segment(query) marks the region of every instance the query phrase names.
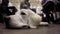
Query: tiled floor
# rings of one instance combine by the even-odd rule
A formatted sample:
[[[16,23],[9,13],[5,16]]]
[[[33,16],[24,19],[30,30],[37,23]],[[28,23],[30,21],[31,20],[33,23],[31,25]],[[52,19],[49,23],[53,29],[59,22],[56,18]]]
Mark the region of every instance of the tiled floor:
[[[0,25],[0,34],[60,34],[60,25],[54,25],[44,26],[40,26],[40,28],[38,29],[5,29],[5,26],[1,24]]]

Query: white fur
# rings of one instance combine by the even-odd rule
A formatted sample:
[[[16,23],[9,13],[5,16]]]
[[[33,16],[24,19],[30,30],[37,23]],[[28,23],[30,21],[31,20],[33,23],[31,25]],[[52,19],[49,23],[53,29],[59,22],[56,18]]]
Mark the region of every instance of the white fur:
[[[12,27],[17,27],[19,28],[23,26],[30,26],[31,28],[37,28],[37,25],[40,25],[41,24],[42,16],[39,16],[37,13],[34,13],[32,10],[29,9],[22,9],[22,10],[18,9],[18,12],[17,11],[15,15],[11,15],[9,16],[11,19],[10,19],[10,24]],[[21,12],[24,12],[26,15],[21,15]],[[38,9],[39,10],[39,8]],[[41,1],[41,0],[40,0]],[[42,7],[42,6],[41,7]],[[41,9],[41,8],[40,9]],[[41,10],[40,11],[41,11]],[[43,24],[44,24],[44,23]]]
[[[40,25],[41,19],[42,17],[33,12],[32,10],[28,9],[24,9],[20,10],[22,11],[27,15],[23,15],[19,14],[22,12],[19,13],[18,11],[15,15],[11,15],[8,17],[12,18],[10,20],[10,25],[13,27],[19,27],[17,28],[24,26],[30,26],[32,28],[37,28],[37,25]]]
[[[28,21],[28,25],[32,28],[37,28],[37,25],[40,25],[41,19],[42,17],[32,11],[33,10],[27,9],[22,9],[21,11],[25,13],[27,17],[25,18],[29,18],[26,20]]]

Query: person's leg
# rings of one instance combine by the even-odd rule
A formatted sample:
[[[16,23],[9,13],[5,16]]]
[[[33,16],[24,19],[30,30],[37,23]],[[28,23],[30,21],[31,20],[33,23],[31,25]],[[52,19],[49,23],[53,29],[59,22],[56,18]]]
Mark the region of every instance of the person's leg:
[[[51,1],[47,2],[43,7],[43,11],[46,15],[46,19],[49,24],[51,20],[50,18],[50,14],[51,12],[49,11],[53,11],[54,7],[54,3]],[[52,17],[54,16],[52,15],[51,15]],[[53,20],[53,19],[52,18],[52,20]]]
[[[49,11],[45,9],[43,11],[46,15],[45,21],[46,20],[50,25],[50,11]]]
[[[50,17],[49,13],[46,13],[46,19],[49,24],[51,24],[50,21]]]
[[[7,29],[8,27],[9,29],[9,22],[10,18],[6,18],[5,16],[4,21]]]
[[[50,19],[54,24],[54,17],[52,13],[51,14],[51,19]]]
[[[4,23],[3,17],[0,13],[0,23]]]

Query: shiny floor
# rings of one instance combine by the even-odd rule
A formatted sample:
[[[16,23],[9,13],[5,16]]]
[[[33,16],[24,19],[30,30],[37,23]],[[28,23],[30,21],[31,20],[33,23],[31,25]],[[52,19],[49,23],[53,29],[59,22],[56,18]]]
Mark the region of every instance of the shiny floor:
[[[6,29],[4,25],[2,24],[0,24],[0,34],[60,34],[60,25],[58,24],[53,24],[55,25],[52,24],[48,26],[40,26],[39,29]]]

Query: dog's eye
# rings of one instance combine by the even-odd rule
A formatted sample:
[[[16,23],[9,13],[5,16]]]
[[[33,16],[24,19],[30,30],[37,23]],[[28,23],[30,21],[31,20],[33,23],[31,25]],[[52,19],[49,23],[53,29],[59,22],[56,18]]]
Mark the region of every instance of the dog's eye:
[[[23,12],[21,12],[21,15],[27,15]]]

